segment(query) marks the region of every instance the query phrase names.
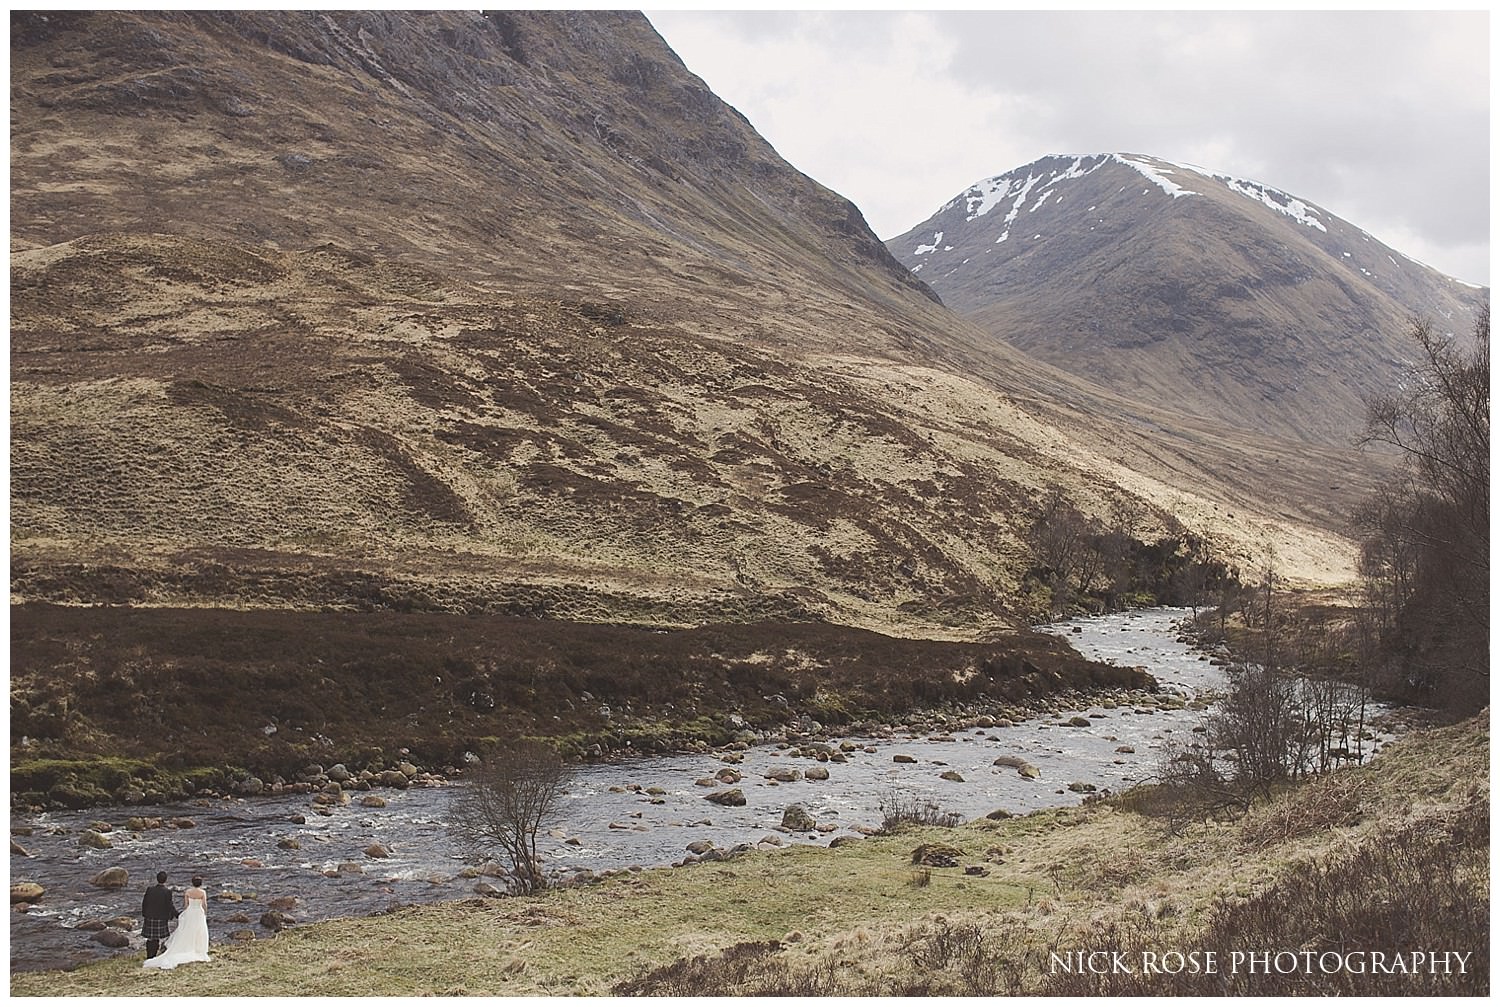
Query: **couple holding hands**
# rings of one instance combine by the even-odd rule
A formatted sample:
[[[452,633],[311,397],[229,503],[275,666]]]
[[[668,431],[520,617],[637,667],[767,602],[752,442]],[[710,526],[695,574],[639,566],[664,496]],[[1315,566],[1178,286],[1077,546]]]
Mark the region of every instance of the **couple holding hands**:
[[[201,877],[192,877],[192,887],[183,892],[183,907],[179,912],[170,889],[166,887],[167,873],[159,872],[156,876],[157,884],[147,889],[142,902],[143,934],[146,941],[145,968],[173,969],[179,964],[198,961],[209,961],[206,910],[207,895]],[[171,919],[179,920],[175,931],[168,930]]]

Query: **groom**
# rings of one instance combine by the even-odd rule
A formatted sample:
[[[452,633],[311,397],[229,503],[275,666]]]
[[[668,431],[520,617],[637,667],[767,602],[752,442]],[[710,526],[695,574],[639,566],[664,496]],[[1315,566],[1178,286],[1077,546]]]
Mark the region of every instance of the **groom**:
[[[143,898],[142,909],[143,924],[142,933],[146,941],[146,956],[148,960],[158,956],[162,943],[169,935],[169,922],[179,916],[171,890],[165,886],[168,876],[164,871],[156,875],[157,884],[148,888]]]

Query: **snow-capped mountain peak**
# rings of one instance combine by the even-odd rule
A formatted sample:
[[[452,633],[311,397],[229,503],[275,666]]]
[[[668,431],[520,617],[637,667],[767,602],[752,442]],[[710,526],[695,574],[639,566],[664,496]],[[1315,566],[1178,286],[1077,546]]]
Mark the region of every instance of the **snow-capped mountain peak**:
[[[917,227],[886,245],[952,307],[988,328],[996,337],[1131,396],[1182,395],[1180,384],[1203,393],[1201,404],[1189,393],[1184,405],[1281,435],[1346,440],[1362,419],[1363,403],[1411,357],[1405,330],[1412,315],[1424,315],[1457,335],[1470,331],[1480,294],[1402,254],[1318,205],[1268,184],[1225,172],[1133,152],[1049,156],[968,187]],[[1324,382],[1324,393],[1308,392],[1313,376]]]

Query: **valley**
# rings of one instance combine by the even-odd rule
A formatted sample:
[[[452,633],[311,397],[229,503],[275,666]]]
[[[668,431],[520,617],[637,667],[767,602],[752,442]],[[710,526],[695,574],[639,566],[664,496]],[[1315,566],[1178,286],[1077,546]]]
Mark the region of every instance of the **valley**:
[[[75,875],[118,855],[74,850],[73,829],[149,813],[180,824],[120,844],[189,860],[200,841],[256,905],[274,819],[303,817],[309,847],[378,836],[379,804],[350,805],[356,785],[400,787],[405,846],[445,823],[444,796],[478,755],[545,741],[608,793],[620,765],[776,760],[847,740],[862,801],[839,812],[848,844],[756,848],[675,868],[676,842],[540,893],[473,892],[431,862],[365,875],[303,857],[277,883],[329,881],[310,923],[215,943],[215,961],[186,971],[196,995],[1086,993],[1039,971],[1046,948],[1146,941],[1210,947],[1227,905],[1257,906],[1313,870],[1385,878],[1414,907],[1422,886],[1358,859],[1396,848],[1442,876],[1458,919],[1469,920],[1488,885],[1477,831],[1487,812],[1486,678],[1469,672],[1437,726],[1405,736],[1371,763],[1271,787],[1234,819],[1183,822],[1171,788],[1142,788],[1169,736],[1203,734],[1202,709],[1125,654],[1086,654],[1039,626],[1063,616],[1129,620],[1104,608],[1220,604],[1227,643],[1321,639],[1330,675],[1377,656],[1391,690],[1443,707],[1442,685],[1402,677],[1407,651],[1381,650],[1360,602],[1383,561],[1356,510],[1377,493],[1423,484],[1392,446],[1356,447],[1367,397],[1397,388],[1412,361],[1411,312],[1484,335],[1482,433],[1487,458],[1487,294],[1402,265],[1349,224],[1276,189],[1139,154],[1050,159],[986,180],[901,237],[882,244],[853,203],[796,170],[632,11],[12,12],[10,338],[10,803]],[[1015,746],[1042,760],[1086,754],[1110,797],[1081,804],[1086,779],[1031,781],[968,764],[961,819],[1006,799],[1018,815],[877,831],[869,791],[902,741],[924,745],[922,767]],[[182,993],[127,955],[64,972],[12,972],[13,995]],[[13,932],[45,929],[61,910],[13,891]],[[911,863],[918,841],[959,846],[972,873]],[[772,813],[762,801],[715,842],[755,840]],[[31,963],[68,968],[96,957],[89,947]],[[673,775],[675,822],[700,796]],[[1488,972],[1426,992],[1473,991]],[[1412,653],[1453,637],[1442,622]],[[602,844],[609,824],[570,825]]]

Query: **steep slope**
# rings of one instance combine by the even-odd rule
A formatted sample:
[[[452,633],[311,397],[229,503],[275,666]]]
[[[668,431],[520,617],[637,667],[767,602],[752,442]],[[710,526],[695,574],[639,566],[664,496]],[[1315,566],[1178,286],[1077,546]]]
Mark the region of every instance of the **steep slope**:
[[[681,65],[640,16],[608,13],[128,13],[12,16],[12,594],[19,601],[495,612],[580,620],[664,623],[812,617],[913,634],[973,636],[1024,616],[1015,592],[1026,558],[1017,534],[1054,484],[1094,512],[1139,500],[1150,531],[1172,512],[1235,557],[1275,538],[1288,565],[1319,580],[1348,574],[1328,488],[1369,479],[1360,462],[1334,452],[1298,452],[1114,397],[994,342],[944,308],[888,254],[849,203],[796,172]]]
[[[1392,387],[1414,354],[1406,335],[1412,315],[1420,315],[1461,336],[1470,332],[1482,292],[1399,254],[1320,207],[1265,185],[1141,155],[1053,156],[978,183],[945,205],[931,218],[887,245],[949,304],[1009,344],[1128,397],[1177,402],[1185,410],[1274,435],[1337,444],[1358,430],[1367,398]]]

